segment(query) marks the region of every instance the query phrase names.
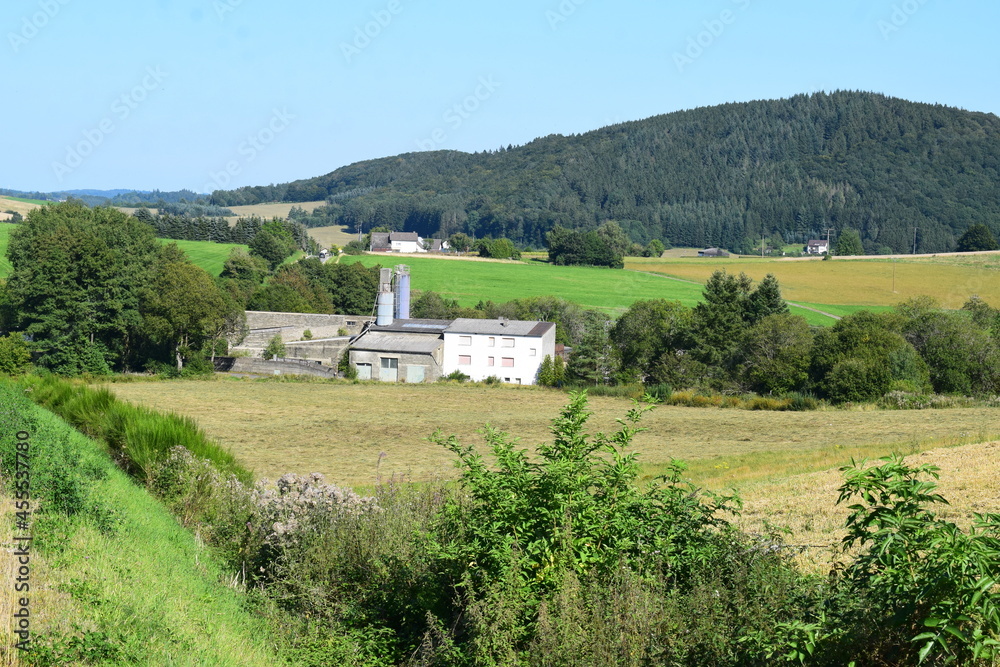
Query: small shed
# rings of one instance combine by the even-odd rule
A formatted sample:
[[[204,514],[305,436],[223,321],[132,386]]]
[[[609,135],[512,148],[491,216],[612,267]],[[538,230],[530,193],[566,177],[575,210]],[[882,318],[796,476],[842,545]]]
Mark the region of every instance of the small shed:
[[[726,251],[716,247],[710,247],[712,248],[707,248],[698,252],[698,257],[728,257],[731,255]]]

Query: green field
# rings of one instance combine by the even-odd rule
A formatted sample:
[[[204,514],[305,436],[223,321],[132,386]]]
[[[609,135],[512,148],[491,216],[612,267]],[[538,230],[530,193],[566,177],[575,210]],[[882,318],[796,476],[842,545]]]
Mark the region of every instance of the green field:
[[[176,243],[194,264],[204,269],[213,276],[219,276],[225,262],[233,248],[241,248],[246,249],[246,245],[234,244],[224,244],[201,241],[191,241],[164,239],[157,239],[162,243]]]
[[[8,196],[6,196],[3,198],[24,203],[31,204],[40,205],[40,206],[53,204],[58,203],[50,200],[40,200]]]
[[[6,256],[7,249],[11,232],[16,226],[10,223],[0,223],[0,279],[6,278],[12,270],[12,266]]]
[[[555,295],[590,309],[601,310],[613,315],[619,314],[635,301],[660,298],[678,301],[687,306],[693,306],[701,300],[702,286],[696,283],[643,272],[578,266],[560,267],[537,261],[520,262],[468,261],[406,256],[392,257],[363,255],[342,257],[343,262],[357,261],[367,266],[405,264],[410,267],[413,289],[435,291],[465,306],[474,306],[481,300],[490,300],[499,303],[522,297]],[[816,312],[793,307],[793,312],[804,316],[812,325],[832,325],[833,319]]]

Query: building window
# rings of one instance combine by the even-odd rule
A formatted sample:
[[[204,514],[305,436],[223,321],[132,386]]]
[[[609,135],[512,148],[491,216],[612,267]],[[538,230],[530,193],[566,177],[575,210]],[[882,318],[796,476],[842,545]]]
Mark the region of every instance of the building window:
[[[472,346],[472,336],[458,336],[458,345],[463,346]]]
[[[529,351],[529,356],[536,356],[537,354],[537,349],[535,348],[530,348]]]
[[[510,348],[514,347],[514,338],[501,338],[501,347]]]
[[[491,356],[489,357],[488,358],[488,366],[492,367],[495,366],[495,357]]]
[[[357,322],[355,321],[350,320],[346,320],[345,324],[348,326],[356,326]]]
[[[488,340],[488,346],[491,347],[495,347],[496,343],[496,341],[495,337],[489,337]]]
[[[472,361],[471,355],[459,355],[458,362],[459,365],[471,365]]]
[[[502,358],[502,366],[505,367],[514,367],[514,358],[507,357],[503,357],[505,358]]]

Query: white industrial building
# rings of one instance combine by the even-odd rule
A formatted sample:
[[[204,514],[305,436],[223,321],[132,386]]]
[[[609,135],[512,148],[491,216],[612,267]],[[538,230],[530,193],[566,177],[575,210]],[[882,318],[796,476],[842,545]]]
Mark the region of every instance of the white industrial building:
[[[506,383],[521,384],[535,384],[541,363],[546,355],[555,356],[555,324],[547,322],[498,319],[491,320],[460,318],[453,321],[444,332],[443,371],[446,375],[456,370],[470,376],[473,381],[480,381],[494,375]]]
[[[506,383],[527,385],[536,384],[539,369],[546,355],[555,357],[555,323],[498,319],[491,320],[463,318],[452,320],[409,319],[409,267],[399,266],[394,270],[383,269],[378,297],[376,322],[351,341],[348,360],[357,370],[360,379],[379,379],[383,381],[429,382],[458,370],[476,382],[494,376]]]

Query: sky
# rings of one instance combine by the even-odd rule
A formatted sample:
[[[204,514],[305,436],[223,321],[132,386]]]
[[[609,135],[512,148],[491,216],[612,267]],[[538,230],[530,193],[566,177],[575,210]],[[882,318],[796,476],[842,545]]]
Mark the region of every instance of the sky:
[[[616,0],[484,0],[472,1],[391,0],[266,2],[261,0],[5,0],[0,7],[0,92],[0,188],[45,192],[76,189],[210,190],[284,182],[321,175],[357,161],[423,150],[451,149],[471,152],[523,144],[543,135],[580,133],[608,125],[696,107],[833,90],[858,90],[1000,114],[1000,4],[994,0]]]

